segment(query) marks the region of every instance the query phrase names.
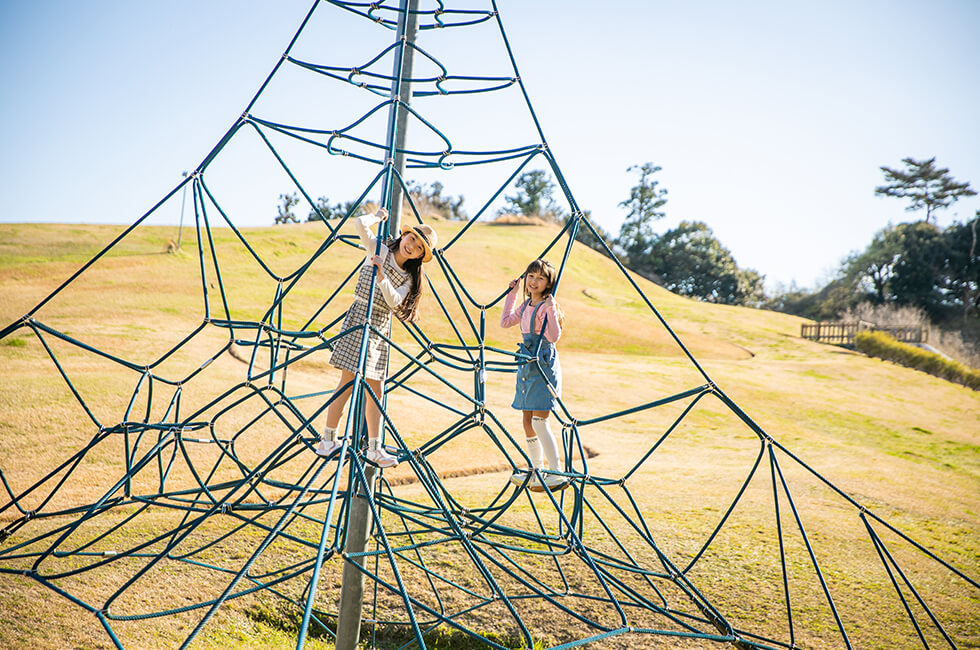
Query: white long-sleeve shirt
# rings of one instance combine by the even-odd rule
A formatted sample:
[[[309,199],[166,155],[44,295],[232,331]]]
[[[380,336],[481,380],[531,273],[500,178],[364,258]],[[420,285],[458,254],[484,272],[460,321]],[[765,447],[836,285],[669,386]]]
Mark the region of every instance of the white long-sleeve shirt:
[[[354,222],[357,232],[366,251],[366,258],[364,264],[371,265],[377,246],[377,239],[370,228],[381,221],[374,213],[355,218]],[[378,281],[378,286],[389,308],[394,309],[405,299],[413,283],[407,282],[396,288],[387,276]],[[379,254],[383,260],[394,253],[386,245],[382,244]],[[403,273],[406,273],[394,258],[390,261]]]

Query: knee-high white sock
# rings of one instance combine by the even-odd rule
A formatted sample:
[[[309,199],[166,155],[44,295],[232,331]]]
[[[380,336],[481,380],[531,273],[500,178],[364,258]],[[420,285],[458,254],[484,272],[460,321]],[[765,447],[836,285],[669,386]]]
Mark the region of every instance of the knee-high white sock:
[[[541,443],[542,448],[550,470],[560,470],[558,450],[555,438],[550,428],[547,418],[532,417],[532,427]]]
[[[530,459],[532,468],[537,468],[542,466],[542,447],[537,436],[525,438],[528,455]]]

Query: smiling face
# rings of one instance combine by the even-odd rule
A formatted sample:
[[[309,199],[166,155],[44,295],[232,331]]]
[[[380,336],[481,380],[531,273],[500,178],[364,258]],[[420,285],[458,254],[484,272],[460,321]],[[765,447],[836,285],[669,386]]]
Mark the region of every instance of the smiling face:
[[[531,298],[535,303],[550,295],[557,280],[557,273],[553,265],[545,259],[537,259],[528,265],[524,275],[524,289],[525,297]]]
[[[545,293],[550,287],[550,277],[546,274],[542,272],[531,271],[526,274],[525,279],[525,286],[533,301],[537,301],[541,299]]]
[[[402,256],[406,259],[421,259],[425,253],[425,248],[418,235],[410,230],[407,230],[400,239],[399,250]]]

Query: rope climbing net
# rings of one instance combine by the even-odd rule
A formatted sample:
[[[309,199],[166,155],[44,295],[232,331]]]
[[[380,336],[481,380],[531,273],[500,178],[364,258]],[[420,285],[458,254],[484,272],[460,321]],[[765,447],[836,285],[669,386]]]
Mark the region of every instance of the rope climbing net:
[[[266,599],[296,617],[296,645],[334,634],[341,569],[352,568],[368,581],[368,620],[374,633],[404,629],[403,644],[423,648],[447,628],[489,647],[570,647],[642,636],[750,648],[851,647],[854,630],[838,601],[884,607],[901,625],[861,634],[886,644],[955,647],[970,635],[969,613],[951,616],[934,592],[952,583],[976,604],[980,583],[825,478],[759,426],[715,384],[578,206],[537,121],[495,5],[479,8],[425,7],[408,13],[394,4],[333,1],[315,2],[279,61],[239,118],[189,176],[22,318],[0,331],[0,340],[32,336],[86,421],[86,441],[55,466],[12,481],[9,457],[0,473],[6,496],[0,508],[0,575],[23,577],[96,617],[113,644],[121,648],[132,623],[168,617],[187,622],[181,648],[191,645],[223,607],[246,597]],[[654,380],[643,402],[592,414],[568,396],[557,406],[567,490],[533,492],[504,478],[529,464],[507,400],[516,366],[536,359],[491,344],[494,315],[506,292],[481,299],[464,246],[515,179],[537,164],[554,174],[571,214],[557,234],[531,244],[535,256],[559,259],[559,289],[584,238],[595,244],[644,313],[645,323],[675,347],[693,381],[662,392]],[[436,253],[427,284],[431,313],[418,324],[396,324],[393,333],[364,325],[391,346],[390,371],[384,395],[354,390],[341,454],[324,460],[313,453],[322,417],[336,395],[309,389],[309,372],[347,332],[339,329],[364,252],[344,227],[373,195],[387,206],[406,200],[405,220],[420,223],[425,217],[397,163],[401,156],[407,169],[448,179],[470,167],[508,169],[481,206]],[[119,353],[38,316],[43,308],[94,272],[139,226],[190,189],[203,317],[150,362],[130,347]],[[248,135],[316,213],[322,208],[289,159],[296,147],[371,173],[342,219],[319,219],[323,240],[289,273],[275,271],[277,252],[252,243],[210,183],[224,157]],[[670,493],[683,500],[682,476],[670,469],[694,415],[710,401],[739,453],[710,508],[669,518]],[[827,535],[806,525],[805,503],[814,493],[855,515],[851,543],[872,558],[881,591],[855,596],[827,556],[854,553],[820,549]],[[304,83],[358,95],[363,110],[345,119],[298,123],[261,116],[259,101],[289,74],[304,74]],[[440,128],[441,103],[501,94],[518,98],[527,140],[501,116],[505,137],[490,140]],[[457,74],[435,54],[442,33],[490,30],[498,45],[503,73]],[[318,19],[350,20],[387,43],[362,59],[327,65],[316,52]],[[385,443],[401,460],[397,470],[376,471],[362,450],[367,399],[382,410]],[[131,388],[114,411],[78,384],[88,380],[78,358],[106,365]],[[272,288],[254,317],[242,316],[249,289],[220,263],[233,246]],[[639,441],[614,460],[592,454],[588,436],[628,423]],[[469,449],[489,449],[499,462],[474,476],[452,476]],[[372,523],[367,548],[350,551],[352,511],[366,506]],[[376,123],[396,114],[414,143],[399,147]],[[409,57],[419,72],[392,74]],[[171,371],[177,360],[191,359],[189,370]],[[405,38],[415,21],[419,37]]]

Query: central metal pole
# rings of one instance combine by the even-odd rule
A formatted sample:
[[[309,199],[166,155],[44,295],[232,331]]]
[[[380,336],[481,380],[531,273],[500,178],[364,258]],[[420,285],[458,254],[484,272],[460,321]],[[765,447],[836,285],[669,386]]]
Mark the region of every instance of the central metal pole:
[[[391,93],[392,101],[397,97],[398,101],[393,101],[389,111],[387,136],[388,156],[392,161],[392,165],[385,177],[382,192],[382,202],[388,201],[390,235],[395,236],[400,233],[403,194],[402,187],[392,170],[402,176],[404,171],[405,145],[409,112],[406,107],[411,103],[411,76],[413,68],[414,48],[408,46],[415,42],[417,27],[417,14],[418,0],[400,0],[400,11],[398,25],[398,37],[403,44],[396,52]]]
[[[402,55],[402,72],[399,91],[399,101],[395,115],[394,140],[395,145],[393,166],[398,175],[403,177],[405,160],[405,145],[409,112],[406,107],[410,105],[411,95],[411,77],[413,69],[414,48],[407,45],[415,42],[417,27],[417,12],[418,0],[408,0],[408,11],[401,15],[406,21],[405,42]],[[392,236],[400,235],[403,201],[403,187],[392,173],[390,177],[391,189],[390,214],[390,232]]]
[[[401,44],[396,48],[391,93],[392,104],[389,110],[386,163],[390,159],[391,163],[384,180],[381,203],[388,203],[390,216],[387,224],[388,236],[400,234],[402,199],[402,188],[394,173],[402,174],[404,167],[404,148],[408,112],[405,108],[410,102],[413,49],[407,45],[415,42],[418,0],[401,0],[396,39]],[[362,621],[364,574],[362,568],[363,556],[351,558],[351,554],[363,553],[370,537],[371,519],[367,496],[361,486],[351,499],[344,553],[345,558],[339,607],[336,650],[356,650]],[[364,465],[368,493],[373,494],[377,468],[371,465]],[[379,395],[379,399],[386,401],[385,395]]]

